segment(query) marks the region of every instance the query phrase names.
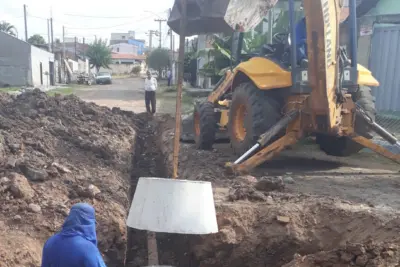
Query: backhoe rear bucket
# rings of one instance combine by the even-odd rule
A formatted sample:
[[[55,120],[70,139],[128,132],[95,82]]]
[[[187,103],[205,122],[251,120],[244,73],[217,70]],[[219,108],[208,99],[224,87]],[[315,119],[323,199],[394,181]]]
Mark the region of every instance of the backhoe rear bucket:
[[[271,8],[275,5],[278,0],[187,0],[187,23],[185,36],[189,36],[201,34],[220,33],[227,33],[231,32],[238,27],[240,31],[248,31],[257,26],[266,15]],[[181,4],[181,0],[175,0],[168,23],[174,32],[180,34]]]

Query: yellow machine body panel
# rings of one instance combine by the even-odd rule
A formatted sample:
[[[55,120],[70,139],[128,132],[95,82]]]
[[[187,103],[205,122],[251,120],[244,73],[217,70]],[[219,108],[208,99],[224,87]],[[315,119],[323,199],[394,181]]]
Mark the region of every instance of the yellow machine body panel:
[[[290,87],[292,84],[291,76],[291,72],[284,69],[276,63],[271,60],[267,58],[259,57],[254,57],[247,61],[239,64],[235,69],[235,76],[240,72],[246,75],[259,89],[264,90],[279,88]]]
[[[356,82],[360,85],[370,86],[374,87],[379,86],[379,82],[373,76],[370,70],[359,64],[358,65],[357,67],[358,71],[358,82]]]
[[[308,74],[310,86],[312,90],[311,95],[310,104],[313,115],[313,123],[318,130],[331,132],[337,126],[338,120],[338,115],[341,116],[337,106],[336,92],[338,71],[337,64],[337,53],[339,45],[339,31],[340,9],[339,4],[340,0],[304,0],[304,8],[306,20],[307,35],[308,57],[309,65]]]

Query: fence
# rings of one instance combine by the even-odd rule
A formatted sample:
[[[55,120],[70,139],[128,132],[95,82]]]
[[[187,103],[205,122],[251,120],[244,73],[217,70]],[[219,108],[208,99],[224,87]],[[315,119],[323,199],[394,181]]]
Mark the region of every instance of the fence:
[[[382,126],[398,138],[400,138],[400,64],[400,48],[399,44],[400,40],[400,26],[391,26],[387,27],[375,27],[371,40],[371,50],[369,62],[369,68],[380,83],[379,87],[373,88],[373,94],[376,99],[376,105],[377,113],[376,122]],[[374,138],[377,142],[381,143],[382,139],[377,134]]]

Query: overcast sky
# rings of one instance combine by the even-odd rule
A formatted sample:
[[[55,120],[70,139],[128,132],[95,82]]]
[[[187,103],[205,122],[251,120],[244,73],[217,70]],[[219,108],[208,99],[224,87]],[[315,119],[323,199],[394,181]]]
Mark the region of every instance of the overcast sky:
[[[47,31],[47,18],[49,18],[52,10],[53,20],[54,38],[62,38],[62,27],[65,26],[66,32],[66,37],[77,37],[81,39],[85,37],[86,42],[91,42],[96,37],[110,39],[111,32],[127,32],[130,30],[136,31],[136,39],[145,39],[147,42],[149,38],[146,34],[149,30],[159,30],[159,24],[153,20],[159,18],[167,18],[168,13],[168,9],[172,7],[174,0],[119,0],[111,1],[77,0],[58,1],[46,0],[13,0],[11,1],[1,1],[0,8],[0,21],[4,20],[17,27],[19,39],[24,39],[24,30],[23,5],[27,4],[28,22],[28,37],[34,34],[40,34],[47,40],[48,36]],[[166,34],[168,27],[164,21],[162,28],[163,35],[162,40],[163,46],[169,47],[169,40]],[[153,46],[158,43],[158,37],[154,37],[153,42]],[[178,47],[178,39],[174,42]]]

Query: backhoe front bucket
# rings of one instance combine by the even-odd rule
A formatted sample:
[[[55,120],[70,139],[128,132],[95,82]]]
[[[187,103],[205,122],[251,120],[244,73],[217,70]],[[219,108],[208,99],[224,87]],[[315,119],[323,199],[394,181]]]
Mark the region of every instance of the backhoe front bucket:
[[[220,33],[227,33],[231,32],[238,27],[240,31],[246,32],[256,27],[267,14],[270,9],[275,5],[278,0],[187,0],[187,22],[185,35],[189,36],[201,34]],[[173,31],[179,34],[180,33],[181,5],[181,0],[175,0],[168,22]]]

